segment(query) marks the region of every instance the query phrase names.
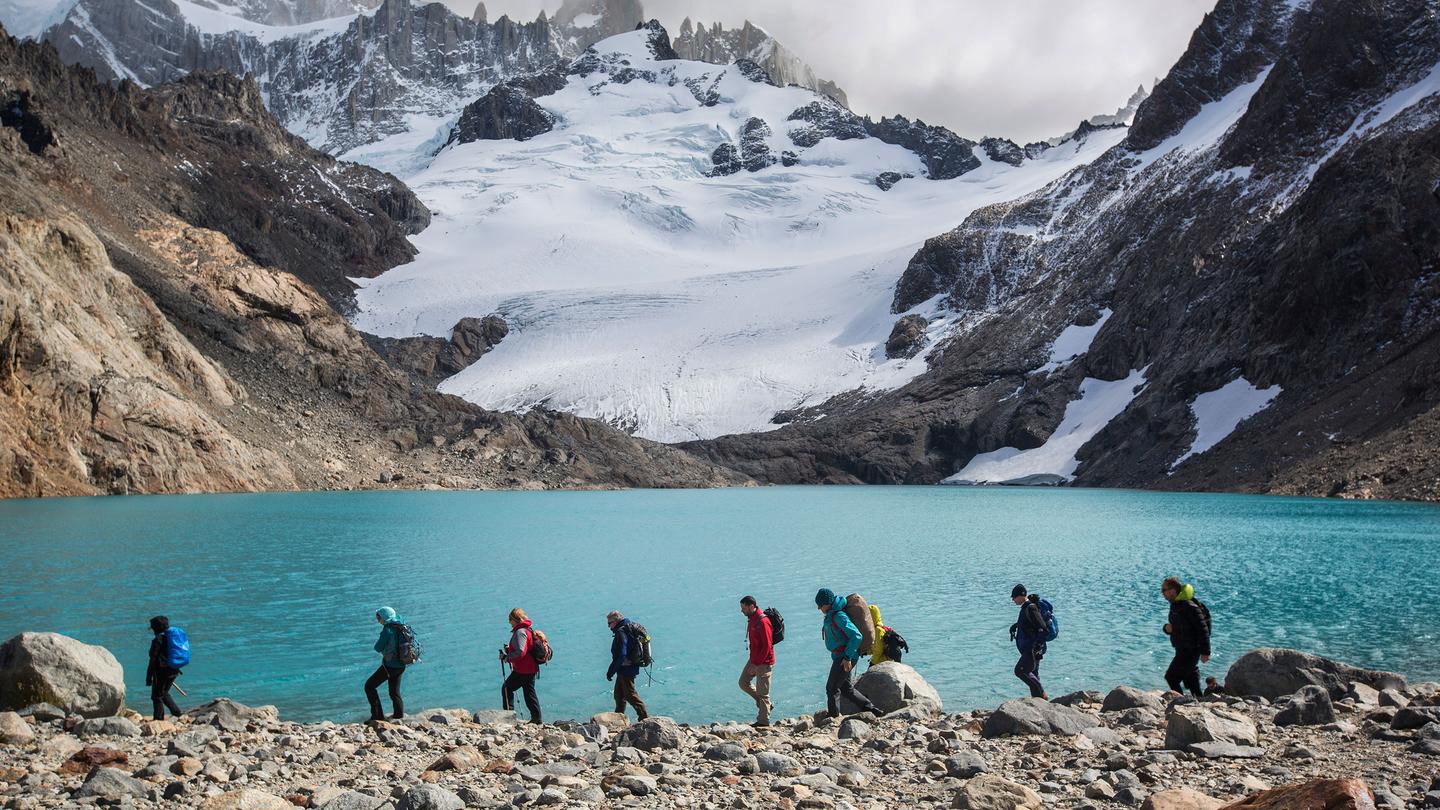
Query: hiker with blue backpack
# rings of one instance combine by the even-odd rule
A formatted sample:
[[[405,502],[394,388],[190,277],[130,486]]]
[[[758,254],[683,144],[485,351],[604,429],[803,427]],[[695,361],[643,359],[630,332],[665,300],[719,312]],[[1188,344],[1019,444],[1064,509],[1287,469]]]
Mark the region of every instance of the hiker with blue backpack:
[[[612,633],[611,662],[607,671],[607,680],[615,680],[614,696],[616,714],[623,714],[627,703],[635,708],[638,721],[648,718],[648,709],[638,693],[636,682],[640,669],[651,665],[650,637],[644,627],[626,618],[619,611],[611,611],[607,616],[607,623]]]
[[[1047,642],[1056,638],[1058,627],[1051,604],[1037,595],[1029,594],[1024,584],[1016,584],[1012,590],[1012,602],[1021,609],[1016,623],[1010,625],[1010,636],[1017,646],[1020,656],[1013,673],[1028,686],[1032,698],[1049,699],[1040,679],[1039,674],[1040,662],[1047,650]]]
[[[393,608],[386,606],[376,611],[375,620],[383,626],[374,648],[383,657],[380,666],[365,682],[364,689],[370,708],[369,722],[378,723],[385,719],[378,691],[379,684],[386,683],[393,710],[392,719],[402,719],[404,715],[403,700],[400,693],[400,684],[407,665],[419,661],[419,646],[413,632]]]
[[[150,618],[149,624],[153,637],[149,650],[149,660],[145,682],[151,689],[154,720],[163,720],[167,707],[173,716],[178,716],[182,713],[171,696],[170,691],[184,666],[188,665],[190,658],[190,647],[187,635],[183,629],[170,626],[168,617],[161,615]]]

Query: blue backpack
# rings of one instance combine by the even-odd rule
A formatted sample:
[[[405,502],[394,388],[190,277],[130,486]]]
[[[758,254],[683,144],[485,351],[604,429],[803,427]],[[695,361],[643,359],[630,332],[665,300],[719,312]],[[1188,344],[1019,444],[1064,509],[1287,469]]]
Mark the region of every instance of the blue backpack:
[[[165,633],[165,644],[162,663],[165,667],[179,670],[190,663],[190,645],[187,634],[183,629],[176,627],[169,627]]]
[[[1038,603],[1043,618],[1046,623],[1046,632],[1044,642],[1054,641],[1058,636],[1059,630],[1058,620],[1055,616],[1053,606],[1049,601],[1042,598]]]

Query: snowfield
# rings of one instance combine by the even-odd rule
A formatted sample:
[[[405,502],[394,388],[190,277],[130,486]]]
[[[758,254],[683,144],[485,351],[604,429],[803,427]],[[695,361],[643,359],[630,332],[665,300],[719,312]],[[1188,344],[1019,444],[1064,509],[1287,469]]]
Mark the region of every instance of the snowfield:
[[[512,329],[497,349],[440,387],[486,407],[516,411],[540,405],[608,421],[648,438],[670,442],[771,429],[777,411],[818,404],[842,391],[897,388],[925,370],[925,359],[887,360],[882,346],[899,315],[888,312],[895,283],[924,239],[952,229],[976,208],[1033,192],[1120,142],[1125,130],[1100,131],[1081,143],[1067,142],[1018,167],[990,161],[977,149],[982,166],[954,180],[929,181],[916,154],[875,139],[825,140],[803,151],[789,141],[789,113],[820,98],[808,90],[753,83],[732,66],[652,59],[643,30],[604,40],[595,50],[620,55],[633,67],[656,75],[620,84],[604,73],[570,77],[564,90],[536,101],[558,119],[555,130],[527,141],[487,141],[455,146],[426,161],[435,141],[371,145],[362,156],[398,172],[435,213],[433,225],[415,239],[417,260],[374,279],[359,279],[357,328],[383,336],[447,335],[461,317],[501,313]],[[799,165],[709,178],[711,150],[724,142],[738,143],[740,127],[753,116],[770,126],[769,149],[801,152]],[[702,107],[684,81],[714,85],[722,100]],[[885,171],[914,174],[886,193],[873,180]],[[949,325],[931,302],[915,310],[936,319],[932,339]]]

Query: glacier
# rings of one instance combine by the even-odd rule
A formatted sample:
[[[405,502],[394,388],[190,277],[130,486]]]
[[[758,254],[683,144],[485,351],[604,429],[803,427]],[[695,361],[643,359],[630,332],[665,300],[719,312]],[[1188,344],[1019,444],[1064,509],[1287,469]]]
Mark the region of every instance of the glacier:
[[[773,429],[778,412],[814,406],[842,392],[898,388],[925,370],[924,358],[887,360],[883,345],[899,314],[888,311],[895,284],[924,239],[949,230],[977,208],[1032,193],[1121,142],[1124,128],[1095,131],[1013,166],[976,151],[981,166],[952,180],[929,180],[917,154],[874,138],[824,139],[801,152],[788,136],[790,113],[823,98],[810,90],[755,81],[736,66],[654,58],[644,30],[602,40],[593,50],[630,70],[625,81],[605,73],[569,77],[563,90],[535,100],[558,121],[554,130],[525,141],[481,141],[447,147],[430,159],[437,137],[369,145],[358,155],[399,174],[434,212],[433,225],[414,239],[416,260],[373,279],[358,278],[356,327],[384,337],[446,336],[461,317],[500,313],[512,327],[506,339],[480,362],[442,383],[441,389],[486,407],[514,411],[543,407],[605,420],[645,438],[673,442]],[[741,128],[753,117],[768,123],[770,152],[800,151],[796,164],[710,177],[712,150],[739,141]],[[960,327],[931,301],[914,308],[945,329]],[[716,90],[719,102],[706,107],[686,82]],[[875,181],[884,171],[911,176],[885,191]],[[446,124],[429,120],[438,137]]]

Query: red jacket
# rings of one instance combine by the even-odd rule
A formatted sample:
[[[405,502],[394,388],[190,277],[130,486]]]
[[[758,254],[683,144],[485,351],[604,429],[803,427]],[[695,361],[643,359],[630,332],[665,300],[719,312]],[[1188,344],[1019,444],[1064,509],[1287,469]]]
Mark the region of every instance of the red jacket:
[[[538,674],[539,666],[530,654],[531,647],[533,643],[532,622],[528,619],[521,622],[514,630],[510,641],[505,648],[506,660],[511,666],[514,673],[522,675]]]
[[[749,662],[753,665],[761,665],[774,666],[775,660],[771,621],[758,609],[748,618],[748,634],[750,655]]]

